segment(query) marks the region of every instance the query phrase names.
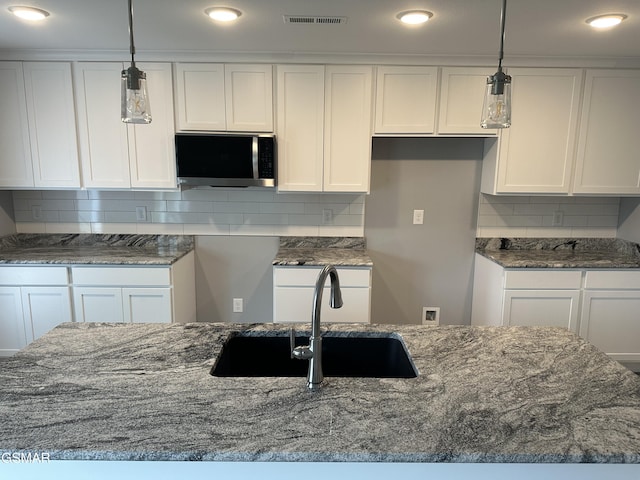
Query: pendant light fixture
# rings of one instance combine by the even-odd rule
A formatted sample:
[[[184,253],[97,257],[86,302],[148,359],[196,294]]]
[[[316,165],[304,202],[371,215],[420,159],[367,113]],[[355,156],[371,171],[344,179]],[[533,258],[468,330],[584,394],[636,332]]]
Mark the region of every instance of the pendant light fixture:
[[[501,32],[498,71],[493,75],[488,77],[485,94],[481,123],[481,128],[494,129],[508,128],[511,124],[511,77],[503,72],[502,67],[505,27],[506,0],[503,0],[501,12]]]
[[[131,61],[131,65],[128,69],[122,70],[121,79],[121,116],[122,122],[137,124],[150,124],[152,119],[146,85],[146,74],[135,66],[135,62],[134,57],[135,51],[133,29],[133,15],[132,0],[128,0],[129,18],[129,30]]]

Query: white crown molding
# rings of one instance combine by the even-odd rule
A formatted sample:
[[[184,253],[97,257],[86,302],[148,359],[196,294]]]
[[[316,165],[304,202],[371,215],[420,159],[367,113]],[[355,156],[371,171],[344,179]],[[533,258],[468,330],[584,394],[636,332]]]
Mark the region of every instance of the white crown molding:
[[[171,62],[252,63],[275,63],[342,64],[424,65],[441,66],[483,66],[491,69],[497,65],[496,56],[440,56],[418,55],[367,54],[313,53],[291,52],[250,52],[174,51],[138,51],[136,55],[136,61]],[[585,57],[521,56],[505,56],[503,64],[506,68],[511,67],[563,67],[586,68],[640,68],[640,57]],[[127,62],[131,55],[125,50],[79,50],[0,50],[0,60],[13,61],[114,61]]]

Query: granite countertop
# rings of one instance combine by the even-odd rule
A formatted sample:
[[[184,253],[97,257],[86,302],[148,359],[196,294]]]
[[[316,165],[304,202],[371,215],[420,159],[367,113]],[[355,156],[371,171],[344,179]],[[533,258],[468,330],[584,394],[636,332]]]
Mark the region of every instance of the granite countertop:
[[[514,327],[327,325],[325,335],[347,335],[357,329],[376,336],[392,330],[402,336],[420,374],[416,379],[330,378],[319,392],[307,391],[304,378],[242,378],[212,377],[209,372],[226,338],[234,332],[257,336],[274,331],[286,337],[288,325],[178,324],[109,324],[69,323],[60,325],[0,366],[0,452],[49,451],[51,459],[136,460],[403,462],[541,462],[640,463],[640,378],[567,330],[547,327]],[[297,325],[302,332],[309,325]]]
[[[194,248],[194,241],[192,236],[145,235],[59,234],[17,234],[0,238],[0,264],[63,264],[76,265],[81,264],[104,265],[171,265]]]
[[[366,251],[365,239],[361,237],[281,237],[279,249],[273,261],[273,265],[284,266],[322,266],[330,264],[338,266],[372,267],[373,263]]]
[[[640,245],[619,239],[601,238],[501,238],[478,238],[476,242],[476,252],[506,268],[601,268],[605,269],[616,268],[640,268]]]

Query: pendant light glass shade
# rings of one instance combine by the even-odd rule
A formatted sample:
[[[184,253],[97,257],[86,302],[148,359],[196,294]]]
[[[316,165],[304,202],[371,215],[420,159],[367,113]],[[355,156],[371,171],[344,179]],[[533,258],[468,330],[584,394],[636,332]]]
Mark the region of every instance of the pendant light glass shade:
[[[481,122],[481,128],[496,129],[509,128],[511,124],[511,77],[503,72],[502,67],[505,27],[506,0],[503,0],[501,12],[501,30],[499,60],[497,72],[487,78]]]
[[[488,77],[487,82],[483,106],[483,113],[481,123],[481,128],[493,129],[508,128],[511,124],[511,77],[500,70],[495,74]]]
[[[146,74],[133,65],[129,69],[122,70],[121,81],[121,113],[122,121],[126,123],[143,124],[151,123],[152,119],[146,85]]]
[[[149,101],[146,84],[146,74],[136,67],[134,57],[135,51],[133,35],[133,17],[132,0],[128,0],[129,14],[129,26],[131,65],[128,69],[122,70],[121,75],[121,119],[123,123],[144,124],[149,124],[152,120]]]

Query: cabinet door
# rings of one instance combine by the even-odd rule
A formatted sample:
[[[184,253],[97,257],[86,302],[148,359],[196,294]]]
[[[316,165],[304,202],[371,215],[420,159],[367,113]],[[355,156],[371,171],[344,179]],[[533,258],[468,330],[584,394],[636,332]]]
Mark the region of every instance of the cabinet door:
[[[123,299],[124,321],[127,323],[171,323],[172,319],[172,311],[171,288],[124,288],[122,291]]]
[[[640,157],[637,150],[638,127],[640,123],[640,71],[600,70],[588,70],[586,76],[584,102],[581,120],[576,165],[576,174],[574,192],[588,194],[640,194]]]
[[[430,134],[435,132],[435,121],[437,90],[437,67],[407,66],[394,67],[380,66],[377,69],[376,98],[375,134]]]
[[[324,118],[324,67],[312,65],[277,65],[277,127],[276,131],[278,154],[278,191],[322,191],[324,145],[323,140]]]
[[[497,182],[493,192],[482,189],[486,193],[569,193],[575,146],[582,79],[582,71],[578,69],[515,69],[508,69],[512,79],[512,127],[501,130],[497,161]]]
[[[129,151],[131,184],[132,188],[176,188],[177,184],[175,157],[173,97],[171,64],[142,63],[137,66],[147,74],[147,84],[152,120],[151,124],[136,124],[128,126]]]
[[[583,293],[582,315],[580,329],[580,335],[613,358],[619,361],[640,361],[640,291],[635,290],[627,291],[609,291],[587,290]]]
[[[20,287],[0,287],[0,356],[10,356],[27,345],[27,339],[23,315],[21,293]]]
[[[183,64],[177,63],[175,67],[176,77],[176,95],[175,106],[177,113],[177,130],[201,130],[222,131],[226,129],[225,89],[224,80],[224,64]]]
[[[127,125],[121,121],[120,98],[120,80],[123,63],[89,63],[79,62],[76,67],[76,96],[83,183],[87,188],[129,188],[131,184],[129,170],[129,156],[127,132]],[[151,97],[152,116],[155,108]]]
[[[232,131],[259,132],[273,132],[273,74],[271,65],[233,65],[225,65],[225,82],[227,130]]]
[[[18,62],[0,62],[0,111],[0,187],[33,187],[33,171],[32,167],[24,81],[22,64]]]
[[[496,135],[496,130],[480,128],[480,120],[482,112],[487,76],[494,73],[488,68],[448,67],[441,69],[441,81],[438,126],[438,134],[452,134],[464,135],[475,134],[487,136]]]
[[[94,287],[73,287],[73,299],[75,318],[76,322],[115,322],[120,323],[124,321],[122,288]]]
[[[72,311],[69,287],[22,287],[22,301],[27,337],[27,341],[30,342],[38,338],[59,324],[72,321]]]
[[[561,327],[577,333],[578,323],[578,305],[580,294],[580,290],[505,290],[503,312],[504,325],[513,326],[550,326]]]
[[[372,79],[372,66],[326,66],[325,124],[324,133],[324,167],[323,190],[334,192],[369,192],[369,186],[371,155]]]
[[[26,95],[34,179],[34,186],[39,187],[80,187],[80,176],[71,68],[70,63],[50,62],[26,62],[24,68]]]

